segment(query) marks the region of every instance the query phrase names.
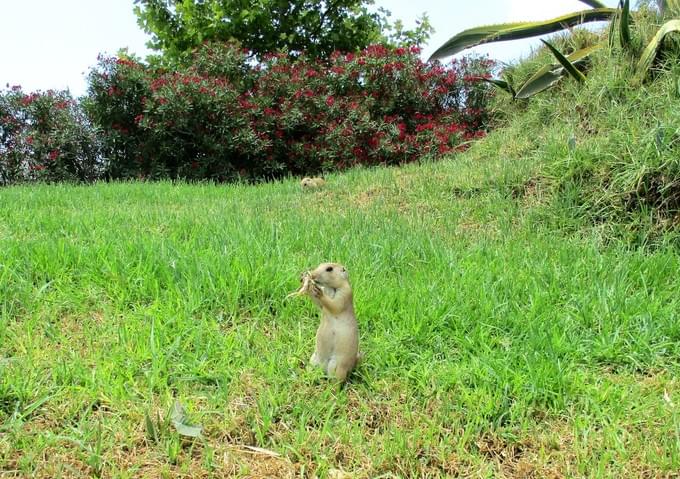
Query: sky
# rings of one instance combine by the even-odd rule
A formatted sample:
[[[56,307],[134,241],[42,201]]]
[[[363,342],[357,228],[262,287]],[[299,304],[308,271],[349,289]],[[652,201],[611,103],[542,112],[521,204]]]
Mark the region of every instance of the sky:
[[[21,85],[25,91],[67,89],[76,97],[86,92],[86,74],[96,63],[98,53],[114,54],[122,47],[142,57],[151,52],[146,46],[149,37],[137,24],[133,9],[133,0],[0,0],[0,43],[3,47],[0,59],[0,87]],[[426,57],[453,35],[465,29],[486,24],[526,20],[545,19],[589,7],[577,0],[477,0],[473,2],[445,0],[376,0],[374,4],[392,12],[391,20],[402,19],[407,27],[413,26],[415,18],[425,12],[436,30],[422,54]],[[476,47],[473,51],[507,63],[529,53],[539,40],[533,39]],[[605,0],[606,5],[615,6],[618,0]]]

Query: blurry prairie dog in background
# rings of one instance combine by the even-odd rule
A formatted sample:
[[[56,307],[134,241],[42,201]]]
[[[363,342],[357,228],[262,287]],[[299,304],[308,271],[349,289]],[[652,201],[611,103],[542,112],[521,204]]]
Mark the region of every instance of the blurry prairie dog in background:
[[[311,364],[322,368],[327,375],[334,377],[343,382],[360,359],[358,348],[359,337],[358,326],[353,306],[353,297],[347,270],[344,266],[336,263],[323,263],[308,274],[311,279],[307,292],[311,299],[322,310],[321,321],[316,336],[316,349],[310,360]]]
[[[306,177],[301,180],[301,187],[304,189],[314,189],[319,188],[325,185],[326,181],[321,177]]]

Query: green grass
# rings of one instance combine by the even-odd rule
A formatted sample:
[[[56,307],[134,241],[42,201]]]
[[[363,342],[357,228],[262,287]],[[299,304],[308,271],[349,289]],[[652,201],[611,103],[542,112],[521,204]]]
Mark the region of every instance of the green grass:
[[[584,85],[566,81],[527,102],[510,102],[500,95],[494,107],[504,116],[501,127],[463,155],[441,162],[330,175],[326,189],[303,193],[295,180],[260,185],[102,184],[91,186],[31,186],[0,189],[0,477],[456,477],[676,477],[680,466],[680,86],[677,60],[642,88],[630,85],[635,58],[614,48],[594,57]],[[346,264],[355,292],[364,361],[342,390],[305,365],[312,352],[319,314],[306,299],[284,299],[299,286],[299,273],[326,260]],[[169,421],[175,400],[186,406],[190,422],[203,426],[201,439],[180,438]],[[549,57],[542,51],[511,70],[516,82],[529,76]],[[556,42],[564,52],[592,43],[594,34],[577,32]],[[654,18],[639,17],[633,30],[635,45],[654,33]]]
[[[255,186],[144,184],[12,187],[0,191],[0,474],[34,477],[217,477],[312,476],[342,470],[360,477],[433,477],[457,475],[483,477],[666,477],[680,469],[680,355],[680,253],[671,247],[648,250],[603,241],[597,229],[571,232],[545,220],[545,189],[525,181],[540,165],[531,154],[512,164],[501,155],[482,157],[499,136],[458,159],[395,169],[356,170],[343,175],[331,175],[326,189],[304,194],[295,181]],[[318,315],[308,300],[283,298],[298,286],[300,272],[325,260],[343,262],[351,273],[365,359],[343,390],[304,367],[312,350]],[[172,427],[160,427],[156,439],[146,433],[145,415],[163,423],[176,398],[187,407],[191,421],[205,427],[201,439],[180,438]],[[281,454],[277,458],[244,447],[255,446]],[[504,153],[526,149],[519,138]]]

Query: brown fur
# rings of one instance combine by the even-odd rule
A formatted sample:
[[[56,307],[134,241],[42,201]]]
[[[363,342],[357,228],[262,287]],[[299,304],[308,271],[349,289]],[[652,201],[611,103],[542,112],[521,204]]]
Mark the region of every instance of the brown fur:
[[[358,326],[353,306],[353,297],[347,271],[342,265],[335,263],[322,263],[314,270],[309,273],[315,284],[310,288],[309,295],[312,300],[322,311],[321,322],[316,334],[316,349],[310,360],[311,364],[321,367],[325,373],[343,382],[358,362],[359,358],[358,343],[359,337]]]
[[[306,177],[301,180],[301,187],[304,189],[315,189],[320,188],[325,185],[326,181],[320,177]]]

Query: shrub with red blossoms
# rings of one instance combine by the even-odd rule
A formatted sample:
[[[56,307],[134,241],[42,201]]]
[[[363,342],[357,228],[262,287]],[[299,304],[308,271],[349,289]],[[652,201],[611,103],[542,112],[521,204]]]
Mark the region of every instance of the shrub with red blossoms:
[[[484,107],[491,91],[479,78],[487,74],[492,65],[487,59],[468,59],[447,65],[423,63],[418,57],[419,49],[392,48],[373,46],[358,54],[334,54],[329,65],[309,61],[303,57],[295,60],[284,57],[267,60],[255,85],[258,99],[265,104],[277,106],[278,114],[258,119],[257,124],[263,131],[282,130],[289,132],[284,141],[272,142],[271,156],[287,170],[296,173],[340,168],[356,164],[395,164],[416,160],[424,155],[439,156],[461,147],[467,139],[480,136],[487,128],[489,117]]]
[[[130,59],[103,58],[89,76],[89,96],[85,105],[90,116],[101,130],[105,156],[109,162],[107,172],[110,177],[177,178],[227,180],[238,178],[261,179],[345,168],[352,165],[397,164],[416,160],[426,155],[436,157],[464,147],[468,141],[483,135],[488,126],[489,116],[485,107],[492,90],[481,79],[493,67],[489,60],[470,58],[445,65],[420,61],[418,49],[372,46],[361,52],[348,54],[335,53],[327,63],[301,56],[295,59],[283,54],[268,55],[261,64],[252,65],[242,51],[225,44],[206,44],[197,50],[192,63],[174,70],[155,68]]]
[[[95,132],[76,101],[66,92],[49,91],[25,94],[20,87],[15,86],[0,92],[0,185],[34,180],[57,181],[88,181],[96,179],[102,173],[104,168]]]

